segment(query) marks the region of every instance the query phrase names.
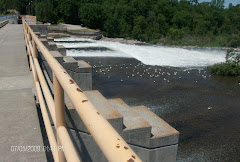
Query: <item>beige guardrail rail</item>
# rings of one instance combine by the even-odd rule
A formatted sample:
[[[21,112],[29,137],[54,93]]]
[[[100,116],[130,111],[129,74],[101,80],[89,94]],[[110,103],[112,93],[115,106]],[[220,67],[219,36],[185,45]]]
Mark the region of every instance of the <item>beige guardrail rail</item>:
[[[50,53],[38,38],[31,28],[26,22],[23,17],[23,26],[27,51],[29,55],[30,67],[32,71],[37,93],[37,99],[40,104],[40,106],[50,145],[53,148],[66,148],[65,150],[59,149],[52,151],[53,156],[55,161],[71,161],[76,162],[80,160],[69,135],[66,128],[64,104],[64,92],[68,95],[76,110],[85,125],[102,151],[108,161],[115,162],[140,162],[141,160],[125,141],[110,124],[98,111],[84,94],[80,87],[75,82],[61,65]],[[54,100],[51,94],[38,61],[37,50],[37,46],[48,63],[53,73]],[[55,138],[48,114],[44,99],[45,98],[47,105],[57,133],[57,139]]]

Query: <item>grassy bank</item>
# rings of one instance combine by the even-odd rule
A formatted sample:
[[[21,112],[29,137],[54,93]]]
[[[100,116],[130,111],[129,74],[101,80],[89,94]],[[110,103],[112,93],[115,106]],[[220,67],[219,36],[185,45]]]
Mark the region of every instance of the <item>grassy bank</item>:
[[[214,74],[222,76],[236,76],[238,79],[239,84],[240,82],[240,51],[231,49],[227,51],[226,58],[226,62],[222,63],[214,64],[213,66],[209,66],[208,65],[207,70]]]

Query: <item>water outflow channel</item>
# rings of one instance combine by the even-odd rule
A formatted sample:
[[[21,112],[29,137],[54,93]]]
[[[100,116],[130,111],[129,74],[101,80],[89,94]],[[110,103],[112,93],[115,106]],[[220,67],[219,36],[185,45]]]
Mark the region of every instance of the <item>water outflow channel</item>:
[[[240,87],[234,77],[221,77],[212,75],[206,70],[206,66],[225,61],[225,51],[203,50],[199,50],[152,46],[146,46],[130,45],[113,42],[96,41],[88,39],[72,38],[63,38],[61,39],[56,39],[57,43],[63,45],[68,48],[67,55],[72,56],[76,59],[84,60],[93,66],[93,89],[97,89],[107,98],[114,98],[121,97],[129,106],[140,105],[144,105],[150,109],[159,116],[180,132],[180,140],[177,161],[240,161]]]

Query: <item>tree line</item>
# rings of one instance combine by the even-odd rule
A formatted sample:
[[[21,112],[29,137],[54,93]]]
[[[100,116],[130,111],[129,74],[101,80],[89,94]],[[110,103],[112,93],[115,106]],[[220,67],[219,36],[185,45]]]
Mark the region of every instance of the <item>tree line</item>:
[[[111,37],[120,37],[128,39],[136,39],[142,41],[153,43],[157,43],[175,45],[224,46],[231,47],[236,47],[240,46],[240,5],[233,6],[231,3],[226,8],[224,5],[224,0],[213,0],[210,2],[199,3],[198,0],[116,0],[38,0],[37,7],[37,16],[38,20],[43,22],[60,23],[83,24],[87,27],[103,31],[104,36]],[[18,11],[24,11],[18,3]],[[16,3],[20,1],[15,0]]]

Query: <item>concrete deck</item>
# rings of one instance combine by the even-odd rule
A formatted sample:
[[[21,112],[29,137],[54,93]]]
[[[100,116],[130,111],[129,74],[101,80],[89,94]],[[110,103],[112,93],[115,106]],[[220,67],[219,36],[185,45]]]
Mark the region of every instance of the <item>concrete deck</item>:
[[[33,86],[33,80],[32,75],[28,68],[28,63],[26,54],[24,36],[22,26],[13,24],[9,24],[0,29],[0,140],[0,161],[46,161],[46,156],[43,150],[43,141],[41,132],[39,122],[37,111],[32,90]],[[40,147],[40,150],[33,150],[28,146],[33,146]],[[24,150],[23,146],[28,150]],[[18,150],[15,149],[18,147]]]

